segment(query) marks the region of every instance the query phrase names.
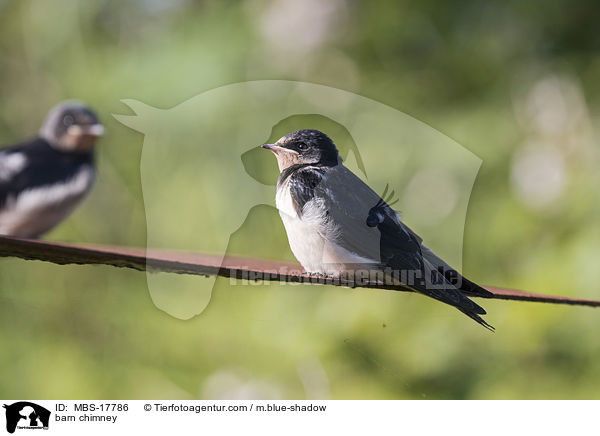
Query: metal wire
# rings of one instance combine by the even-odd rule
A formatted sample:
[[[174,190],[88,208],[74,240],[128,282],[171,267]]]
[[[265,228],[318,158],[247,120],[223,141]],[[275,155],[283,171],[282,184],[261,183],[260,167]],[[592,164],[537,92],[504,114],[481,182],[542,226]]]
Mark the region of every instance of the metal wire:
[[[98,264],[135,269],[141,271],[149,270],[173,273],[199,275],[213,275],[255,280],[301,282],[349,287],[360,287],[400,291],[413,292],[410,288],[400,285],[391,285],[376,281],[364,281],[358,284],[350,280],[327,277],[315,277],[305,273],[298,264],[274,261],[164,250],[149,250],[141,248],[114,246],[72,244],[22,239],[0,236],[0,257],[15,257],[23,259],[44,261],[60,264]],[[486,298],[596,307],[600,306],[600,301],[534,293],[516,290],[487,286],[483,286],[494,295]]]

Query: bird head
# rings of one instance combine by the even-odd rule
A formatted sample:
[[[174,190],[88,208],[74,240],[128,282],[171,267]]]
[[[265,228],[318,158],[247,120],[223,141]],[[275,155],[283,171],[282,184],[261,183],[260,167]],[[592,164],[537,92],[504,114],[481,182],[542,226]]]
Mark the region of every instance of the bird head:
[[[325,134],[317,130],[307,129],[295,131],[284,136],[273,144],[265,144],[261,146],[273,152],[277,159],[280,171],[282,171],[292,165],[299,164],[316,164],[330,166],[334,166],[338,164],[340,160],[336,146],[330,138]]]
[[[40,130],[40,136],[54,147],[63,151],[82,152],[88,152],[93,149],[99,136],[103,135],[104,129],[97,116],[88,108],[83,103],[76,101],[67,101],[59,104],[50,110],[45,121]]]

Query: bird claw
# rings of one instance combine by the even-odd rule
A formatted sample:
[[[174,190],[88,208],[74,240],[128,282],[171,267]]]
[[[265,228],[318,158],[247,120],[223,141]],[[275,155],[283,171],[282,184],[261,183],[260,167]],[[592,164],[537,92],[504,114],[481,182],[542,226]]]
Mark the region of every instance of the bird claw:
[[[317,272],[308,272],[306,273],[310,278],[325,279],[329,279],[334,278],[334,275],[330,274],[323,273]]]

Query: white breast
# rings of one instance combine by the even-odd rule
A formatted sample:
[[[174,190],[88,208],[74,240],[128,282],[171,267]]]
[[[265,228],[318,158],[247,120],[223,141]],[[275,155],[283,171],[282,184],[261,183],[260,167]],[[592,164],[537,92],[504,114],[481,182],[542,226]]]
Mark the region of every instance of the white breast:
[[[16,197],[8,197],[5,204],[0,212],[0,234],[10,235],[20,237],[36,237],[54,227],[70,213],[89,190],[94,180],[95,173],[92,166],[84,166],[70,179],[64,182],[46,186],[33,188],[22,192]]]
[[[358,264],[366,264],[371,263],[375,261],[363,258],[347,250],[335,243],[339,233],[336,225],[327,219],[325,206],[318,199],[314,199],[305,204],[300,218],[293,205],[293,201],[289,188],[286,183],[277,189],[276,204],[285,227],[291,249],[294,255],[307,272],[337,275],[346,270],[355,270]]]

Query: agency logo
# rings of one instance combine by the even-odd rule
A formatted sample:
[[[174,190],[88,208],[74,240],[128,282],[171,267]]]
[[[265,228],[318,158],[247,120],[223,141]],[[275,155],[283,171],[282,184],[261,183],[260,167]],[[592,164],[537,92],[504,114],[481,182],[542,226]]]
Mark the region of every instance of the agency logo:
[[[31,402],[22,401],[7,405],[2,405],[6,410],[6,430],[10,433],[14,433],[16,429],[41,429],[48,430],[49,422],[51,412],[43,407]]]

